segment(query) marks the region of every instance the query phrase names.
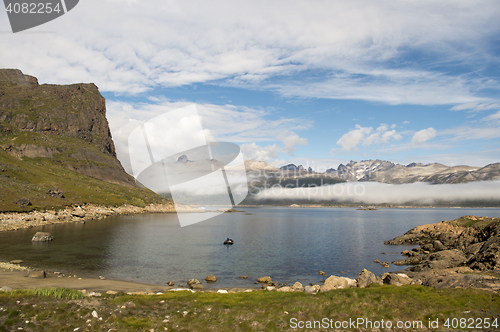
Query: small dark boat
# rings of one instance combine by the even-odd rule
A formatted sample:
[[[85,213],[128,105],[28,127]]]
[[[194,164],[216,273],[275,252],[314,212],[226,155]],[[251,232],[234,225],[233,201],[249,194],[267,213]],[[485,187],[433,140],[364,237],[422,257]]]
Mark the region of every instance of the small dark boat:
[[[228,245],[233,245],[234,243],[235,242],[231,239],[227,238],[224,242],[223,244]]]

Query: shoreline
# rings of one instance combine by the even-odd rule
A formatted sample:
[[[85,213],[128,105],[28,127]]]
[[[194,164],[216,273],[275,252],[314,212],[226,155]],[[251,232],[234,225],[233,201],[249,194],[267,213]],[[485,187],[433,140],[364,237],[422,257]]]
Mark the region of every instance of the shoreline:
[[[185,286],[172,286],[147,284],[138,282],[109,279],[104,279],[85,277],[80,277],[70,273],[62,274],[55,272],[44,270],[46,273],[46,278],[30,278],[29,274],[39,270],[15,264],[0,262],[0,288],[7,286],[14,290],[29,289],[48,287],[52,288],[57,287],[68,288],[83,291],[89,296],[93,296],[92,293],[100,293],[94,296],[106,293],[121,292],[128,293],[132,295],[150,295],[172,291],[207,292],[216,292],[220,290],[224,290],[228,292],[247,292],[260,290],[260,286],[254,285],[256,287],[219,287],[207,288],[200,290],[194,290]],[[210,284],[210,286],[215,286],[215,284]]]
[[[58,210],[33,211],[29,212],[0,212],[0,232],[7,231],[25,229],[46,225],[54,224],[78,222],[84,222],[92,220],[98,220],[113,216],[153,213],[204,213],[208,211],[200,209],[195,205],[177,205],[177,210],[173,202],[163,204],[151,204],[144,207],[140,207],[126,204],[118,207],[103,206],[94,204],[87,204],[79,206],[69,207]],[[446,207],[424,206],[386,206],[368,205],[346,206],[325,206],[317,204],[306,205],[293,204],[289,205],[238,205],[235,207],[246,208],[264,208],[268,207],[273,208],[349,208],[367,210],[390,209],[498,209],[499,207]]]
[[[113,216],[152,213],[204,213],[205,211],[199,209],[193,205],[182,205],[180,210],[178,204],[177,209],[172,201],[171,203],[162,204],[153,204],[143,207],[139,207],[127,204],[117,207],[102,206],[93,204],[87,204],[79,206],[69,207],[59,210],[34,211],[28,212],[0,212],[0,231],[7,231],[31,228],[33,227],[54,224],[80,222],[84,222],[92,220],[98,220]]]

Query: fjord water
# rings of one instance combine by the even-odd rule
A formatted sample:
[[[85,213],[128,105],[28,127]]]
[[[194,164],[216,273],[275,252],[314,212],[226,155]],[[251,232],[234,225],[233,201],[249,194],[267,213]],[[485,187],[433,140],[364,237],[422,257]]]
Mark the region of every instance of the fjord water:
[[[399,252],[412,247],[384,245],[383,241],[402,234],[418,225],[454,219],[464,215],[475,215],[500,217],[500,209],[400,209],[358,210],[351,208],[240,208],[244,213],[226,213],[200,223],[181,228],[175,214],[152,214],[114,217],[84,223],[72,223],[42,226],[34,228],[0,233],[0,260],[23,259],[28,266],[92,277],[104,276],[108,279],[123,280],[162,285],[173,279],[176,284],[185,284],[189,278],[203,279],[209,274],[215,274],[220,280],[208,287],[253,287],[256,279],[263,276],[270,276],[277,282],[318,282],[324,278],[317,274],[318,269],[330,274],[355,278],[364,267],[376,274],[404,269],[393,265],[387,269],[373,262],[377,259],[390,262],[402,258]],[[51,232],[55,240],[51,243],[31,244],[31,238],[38,231]],[[236,243],[230,247],[221,243],[229,236]],[[247,280],[237,278],[244,275],[249,276]]]

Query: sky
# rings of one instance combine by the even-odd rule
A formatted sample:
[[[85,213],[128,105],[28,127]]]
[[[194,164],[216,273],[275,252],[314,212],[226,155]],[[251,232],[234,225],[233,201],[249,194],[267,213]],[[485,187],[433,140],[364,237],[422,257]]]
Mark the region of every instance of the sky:
[[[292,163],[310,166],[316,170],[334,167],[352,160],[381,159],[403,164],[414,162],[480,166],[500,162],[500,1],[424,0],[375,1],[371,0],[333,1],[307,0],[268,1],[84,0],[69,12],[53,21],[22,32],[12,33],[6,11],[0,8],[0,68],[18,68],[26,74],[37,77],[40,83],[67,84],[83,82],[96,84],[107,102],[107,115],[119,158],[126,167],[130,162],[126,153],[129,133],[142,123],[163,113],[194,104],[198,110],[207,138],[239,144],[245,158],[265,161],[274,166]],[[185,131],[185,140],[192,133]]]

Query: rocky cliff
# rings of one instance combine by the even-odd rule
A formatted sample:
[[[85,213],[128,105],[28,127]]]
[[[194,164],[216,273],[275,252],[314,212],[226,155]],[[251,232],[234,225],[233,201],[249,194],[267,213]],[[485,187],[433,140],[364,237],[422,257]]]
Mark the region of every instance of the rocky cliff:
[[[31,191],[44,183],[56,187],[66,187],[62,182],[68,181],[67,185],[74,188],[67,188],[70,192],[75,191],[77,181],[89,182],[88,178],[126,187],[135,194],[130,193],[129,198],[141,196],[143,189],[138,188],[133,178],[125,172],[120,163],[116,158],[115,149],[106,117],[105,101],[95,84],[78,84],[66,85],[38,84],[38,80],[34,77],[27,75],[16,69],[0,69],[0,174],[0,184],[6,189],[0,199],[0,209],[13,210],[15,206],[8,200],[26,198],[32,201],[45,201]],[[93,201],[95,194],[86,194],[73,197],[77,201]],[[59,181],[50,177],[61,175]],[[156,196],[150,192],[147,200]],[[105,193],[101,192],[98,196],[104,199]],[[84,177],[77,177],[72,173],[77,173]],[[7,189],[14,192],[6,195]],[[46,195],[50,188],[44,188]],[[22,193],[27,187],[28,193]],[[75,185],[68,185],[73,181]]]
[[[419,245],[420,247],[402,251],[402,255],[408,258],[392,262],[393,264],[403,266],[411,266],[406,269],[409,276],[422,280],[423,284],[437,288],[470,287],[487,289],[496,291],[500,290],[500,279],[492,276],[500,276],[500,219],[474,216],[466,216],[450,221],[443,221],[439,223],[422,225],[414,228],[403,235],[385,242],[385,244],[398,245]]]

